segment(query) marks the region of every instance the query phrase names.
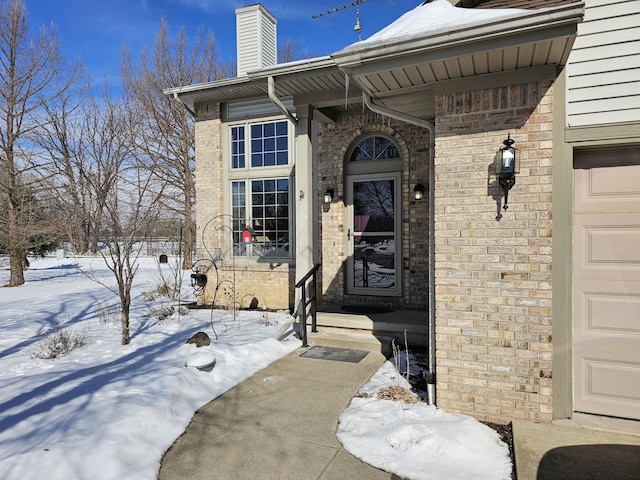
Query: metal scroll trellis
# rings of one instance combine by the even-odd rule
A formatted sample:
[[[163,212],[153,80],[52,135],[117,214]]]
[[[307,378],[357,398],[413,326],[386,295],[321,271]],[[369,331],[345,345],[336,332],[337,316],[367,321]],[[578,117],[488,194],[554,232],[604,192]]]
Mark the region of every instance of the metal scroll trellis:
[[[217,299],[222,287],[228,285],[231,292],[232,299],[231,306],[234,322],[237,320],[236,291],[236,278],[235,255],[231,254],[232,260],[232,272],[231,279],[222,279],[219,270],[219,265],[222,260],[222,248],[214,245],[213,254],[209,247],[206,234],[207,230],[212,226],[217,231],[228,229],[233,237],[233,226],[234,217],[229,214],[221,214],[213,217],[203,226],[202,233],[202,244],[207,256],[196,260],[192,267],[191,282],[195,292],[196,296],[204,296],[205,290],[211,276],[207,274],[213,269],[215,276],[215,288],[211,308],[210,324],[216,339],[218,338],[214,325],[214,311]],[[214,235],[214,238],[219,239],[221,235]]]

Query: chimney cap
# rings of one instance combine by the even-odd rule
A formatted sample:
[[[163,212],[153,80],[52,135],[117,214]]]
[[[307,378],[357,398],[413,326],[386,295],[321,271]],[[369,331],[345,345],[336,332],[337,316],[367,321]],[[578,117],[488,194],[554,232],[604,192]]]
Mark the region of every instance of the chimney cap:
[[[246,13],[255,10],[260,10],[266,15],[270,18],[270,20],[277,24],[277,20],[275,16],[269,12],[262,4],[258,3],[256,4],[249,5],[242,7],[240,7],[235,10],[235,14],[237,15],[242,13]]]

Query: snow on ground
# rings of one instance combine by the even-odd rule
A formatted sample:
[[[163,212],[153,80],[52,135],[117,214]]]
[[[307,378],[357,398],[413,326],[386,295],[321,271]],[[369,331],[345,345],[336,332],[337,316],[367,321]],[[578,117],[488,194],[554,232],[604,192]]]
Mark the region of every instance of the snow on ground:
[[[239,312],[235,319],[230,311],[193,310],[161,319],[162,308],[177,303],[166,300],[146,301],[143,292],[153,291],[162,277],[171,278],[171,264],[157,264],[152,258],[144,258],[134,283],[131,317],[131,345],[121,346],[120,324],[113,308],[119,301],[109,290],[87,278],[75,264],[111,285],[114,280],[100,258],[56,259],[34,259],[22,287],[0,288],[0,477],[4,480],[156,479],[163,453],[184,430],[197,409],[272,362],[299,347],[301,343],[290,334],[282,343],[272,337],[290,317],[285,313]],[[494,431],[468,417],[446,414],[424,404],[408,405],[372,398],[355,398],[341,417],[338,435],[347,450],[371,464],[406,477],[418,479],[508,478],[510,468],[507,447],[499,442]],[[62,330],[67,338],[85,339],[86,345],[54,359],[39,359],[54,335]],[[373,392],[386,382],[399,382],[393,364],[388,361],[362,392]],[[184,341],[198,331],[206,331],[212,339],[211,345],[199,348]],[[0,258],[0,285],[8,284],[9,272],[6,259]],[[217,365],[208,373],[192,366],[210,362],[214,357]],[[185,300],[190,289],[185,287]],[[216,341],[211,321],[218,336]]]
[[[397,359],[386,362],[367,384],[363,386],[339,419],[337,434],[338,439],[352,455],[373,466],[411,480],[510,480],[512,467],[508,447],[495,431],[471,417],[447,413],[423,402],[411,403],[377,397],[378,393],[390,388],[397,391],[410,390],[411,386],[403,374],[407,371],[405,355],[402,351]],[[409,370],[413,373],[414,364],[410,358]]]
[[[163,453],[183,431],[196,409],[300,345],[294,337],[280,344],[272,337],[287,318],[288,314],[239,312],[236,321],[230,312],[192,310],[185,316],[162,319],[156,314],[167,302],[145,302],[141,296],[159,283],[159,267],[170,277],[170,264],[158,264],[151,258],[143,259],[134,283],[130,345],[122,346],[119,319],[109,309],[119,301],[109,290],[90,280],[76,268],[72,259],[60,261],[48,258],[35,260],[26,274],[27,283],[20,287],[0,289],[0,443],[0,479],[156,479]],[[87,345],[55,360],[33,358],[35,353],[44,351],[47,333],[67,327],[68,337],[75,338],[86,335]],[[110,284],[114,282],[102,259],[77,259],[84,268]],[[197,361],[206,351],[216,358],[216,367],[209,373],[185,367],[185,363]],[[211,346],[198,348],[184,341],[198,331],[206,331],[212,339]],[[9,272],[5,267],[0,272],[0,285],[8,284]],[[219,337],[216,342],[210,327],[211,314]]]

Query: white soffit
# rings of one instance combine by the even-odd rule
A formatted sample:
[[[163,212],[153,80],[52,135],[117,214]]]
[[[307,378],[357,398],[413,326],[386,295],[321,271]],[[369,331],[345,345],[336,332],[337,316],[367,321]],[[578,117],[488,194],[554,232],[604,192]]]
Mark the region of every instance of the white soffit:
[[[511,9],[486,10],[455,8],[446,0],[436,0],[431,3],[421,5],[369,39],[352,45],[332,55],[340,69],[351,75],[363,89],[374,95],[435,83],[440,81],[548,65],[563,66],[566,62],[577,32],[577,24],[581,22],[584,14],[584,4],[580,2],[557,7],[533,10]],[[485,17],[479,19],[479,11]]]

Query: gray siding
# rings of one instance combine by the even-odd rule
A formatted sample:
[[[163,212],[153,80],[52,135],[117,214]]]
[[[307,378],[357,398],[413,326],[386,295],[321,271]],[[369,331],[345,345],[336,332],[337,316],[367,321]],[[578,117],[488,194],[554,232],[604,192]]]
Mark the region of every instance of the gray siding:
[[[640,0],[586,0],[585,20],[578,27],[578,35],[569,59],[567,70],[568,76],[567,109],[568,125],[572,127],[624,122],[640,121]]]

